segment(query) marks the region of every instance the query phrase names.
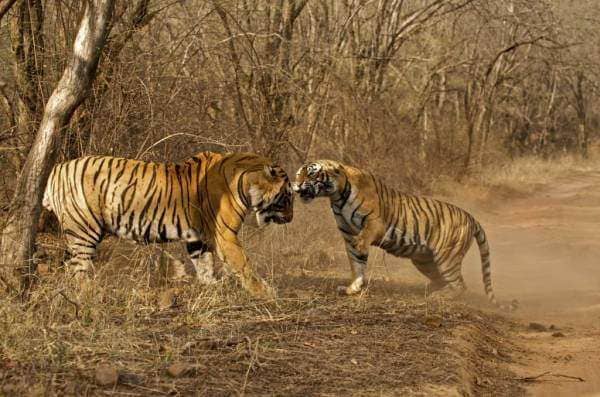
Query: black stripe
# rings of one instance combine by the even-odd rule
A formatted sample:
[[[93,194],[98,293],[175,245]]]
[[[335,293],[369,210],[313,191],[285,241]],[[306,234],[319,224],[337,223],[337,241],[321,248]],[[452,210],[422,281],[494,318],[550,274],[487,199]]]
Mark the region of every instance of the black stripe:
[[[354,224],[354,217],[356,213],[362,205],[364,203],[364,199],[362,199],[362,201],[356,206],[352,212],[351,216],[350,217],[350,223]]]
[[[103,166],[107,159],[106,158],[102,158],[100,161],[100,164],[96,167],[98,167],[93,177],[93,185],[96,186],[97,182],[97,180],[102,170]]]
[[[152,177],[151,177],[149,182],[148,183],[146,190],[143,195],[144,197],[145,198],[153,187],[154,187],[156,181],[157,175],[156,165],[152,164]]]
[[[131,195],[128,201],[124,204],[124,208],[123,211],[126,212],[130,209],[132,204],[135,197],[135,189],[137,186],[137,180],[130,184],[123,190],[122,197],[122,201],[125,201],[126,195],[129,190],[132,189],[134,190]]]

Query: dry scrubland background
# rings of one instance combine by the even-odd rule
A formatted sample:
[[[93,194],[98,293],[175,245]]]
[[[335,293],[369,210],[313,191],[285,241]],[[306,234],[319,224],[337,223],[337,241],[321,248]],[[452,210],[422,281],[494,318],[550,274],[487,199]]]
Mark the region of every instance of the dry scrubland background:
[[[63,133],[59,161],[94,153],[161,161],[178,161],[200,150],[251,150],[277,159],[291,174],[306,159],[330,157],[372,170],[400,190],[457,199],[473,193],[479,199],[531,189],[590,157],[599,126],[599,4],[594,0],[477,0],[161,1],[117,1],[113,25],[92,90]],[[188,393],[199,388],[213,395],[276,390],[284,394],[360,392],[448,393],[457,383],[463,392],[518,392],[518,385],[491,377],[510,378],[494,365],[509,360],[494,348],[509,343],[501,326],[483,339],[475,331],[501,320],[459,304],[423,300],[423,279],[410,269],[395,278],[397,261],[373,251],[370,264],[374,284],[368,299],[341,300],[333,297],[334,286],[346,280],[346,258],[325,202],[308,207],[298,204],[293,224],[259,231],[250,225],[244,229],[244,241],[253,262],[278,289],[282,299],[258,304],[237,289],[236,280],[228,278],[209,288],[168,278],[174,259],[186,257],[180,245],[142,247],[110,239],[102,245],[94,280],[81,286],[65,278],[60,266],[64,245],[59,236],[43,233],[39,238],[41,283],[34,289],[28,306],[4,300],[0,308],[0,380],[5,394],[36,393],[76,394],[108,392],[94,382],[94,370],[100,362],[122,371],[118,391],[135,394]],[[46,101],[66,64],[85,2],[18,0],[0,22],[0,208],[7,211],[17,176],[32,143]],[[469,350],[456,341],[466,339],[483,348],[479,362],[443,352]],[[185,363],[187,374],[178,380],[166,376],[165,369],[174,362]],[[466,370],[477,372],[477,381],[465,381]]]
[[[525,154],[548,157],[565,152],[585,153],[598,128],[598,3],[592,0],[566,1],[485,0],[277,1],[117,1],[113,25],[90,97],[80,106],[63,136],[60,160],[97,153],[173,162],[204,149],[253,150],[278,159],[292,172],[306,158],[331,157],[373,170],[393,183],[411,190],[431,191],[436,179],[462,176],[468,164],[470,173],[478,173],[482,167],[500,167]],[[45,102],[68,61],[84,2],[19,1],[3,19],[0,29],[0,153],[2,185],[1,202],[9,200],[13,182],[31,145]]]

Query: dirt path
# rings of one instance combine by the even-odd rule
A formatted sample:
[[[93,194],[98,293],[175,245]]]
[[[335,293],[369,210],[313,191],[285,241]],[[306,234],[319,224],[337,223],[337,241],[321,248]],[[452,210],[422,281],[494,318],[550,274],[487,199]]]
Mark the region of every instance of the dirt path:
[[[526,198],[499,200],[493,207],[476,211],[485,227],[492,245],[494,283],[497,297],[508,299],[517,298],[522,307],[514,316],[524,323],[536,322],[558,330],[520,332],[519,341],[530,352],[519,358],[520,364],[512,370],[524,377],[537,376],[546,372],[551,373],[538,378],[528,390],[535,396],[568,396],[593,395],[600,392],[600,234],[600,172],[581,172],[559,179]],[[475,291],[481,285],[477,251],[472,249],[464,267],[468,285]],[[584,382],[555,374],[584,378]],[[555,332],[559,332],[565,336],[551,336]]]

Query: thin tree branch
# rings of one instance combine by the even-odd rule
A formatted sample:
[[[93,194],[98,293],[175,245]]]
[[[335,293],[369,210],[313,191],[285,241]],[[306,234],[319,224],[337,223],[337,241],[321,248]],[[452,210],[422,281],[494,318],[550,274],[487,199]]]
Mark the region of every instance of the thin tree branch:
[[[11,8],[16,2],[16,0],[3,0],[5,1],[0,0],[0,22],[4,16]]]

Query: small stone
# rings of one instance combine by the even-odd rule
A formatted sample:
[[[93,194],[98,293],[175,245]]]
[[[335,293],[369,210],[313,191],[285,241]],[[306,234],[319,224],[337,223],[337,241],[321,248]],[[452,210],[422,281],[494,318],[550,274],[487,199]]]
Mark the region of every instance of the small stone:
[[[561,332],[556,332],[552,333],[552,336],[555,337],[566,337],[564,336],[566,335]]]
[[[547,331],[547,327],[542,324],[533,322],[532,321],[529,325],[529,329],[540,332],[544,332]]]
[[[352,364],[357,365],[358,365],[358,361],[354,358],[353,357],[350,361]]]
[[[114,386],[118,382],[119,376],[117,369],[113,366],[106,364],[102,364],[96,368],[95,375],[95,379],[97,384],[101,386]]]
[[[425,324],[429,326],[434,328],[438,328],[441,327],[442,323],[442,319],[439,317],[427,317],[424,321]]]
[[[568,362],[572,360],[573,358],[573,356],[569,354],[566,354],[566,355],[562,357],[562,361],[563,360],[566,362]]]
[[[50,272],[50,267],[48,264],[44,263],[40,263],[37,267],[37,271],[38,275],[43,276],[45,276],[49,274]]]
[[[134,385],[140,385],[144,383],[144,378],[138,374],[125,372],[126,373],[120,373],[119,376],[119,383],[123,384]]]
[[[194,371],[194,367],[188,364],[184,363],[172,363],[167,369],[167,374],[172,377],[175,378],[179,378],[184,376],[189,375]]]

